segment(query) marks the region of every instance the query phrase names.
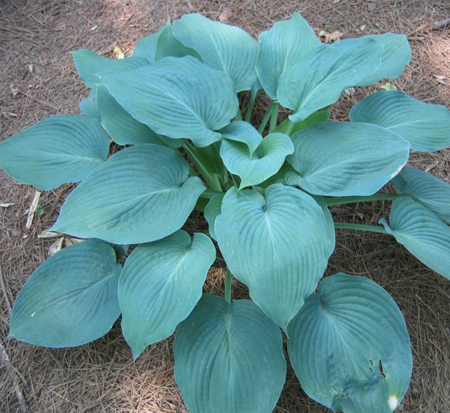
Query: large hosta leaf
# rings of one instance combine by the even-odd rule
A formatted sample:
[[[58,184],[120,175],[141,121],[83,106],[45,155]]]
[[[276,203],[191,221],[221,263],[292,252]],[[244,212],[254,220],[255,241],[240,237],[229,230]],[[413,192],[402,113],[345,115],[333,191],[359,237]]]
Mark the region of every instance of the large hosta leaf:
[[[193,209],[198,198],[205,188],[199,177],[188,177],[189,166],[182,156],[165,147],[151,144],[141,144],[123,150],[112,156],[109,160],[94,171],[70,194],[63,206],[59,217],[52,230],[63,232],[84,238],[95,237],[117,244],[130,244],[154,241],[170,235],[182,226]]]
[[[147,143],[151,143],[161,145],[171,145],[175,147],[181,147],[186,141],[182,139],[177,140],[162,137],[151,130],[148,126],[141,123],[136,120],[128,113],[117,102],[103,85],[97,85],[97,96],[98,106],[101,117],[101,122],[103,126],[107,131],[113,140],[120,145]]]
[[[399,243],[405,246],[407,250],[427,266],[439,274],[450,280],[450,227],[443,223],[436,214],[409,197],[395,199],[393,203],[388,224],[385,219],[380,220],[388,233],[394,236]]]
[[[330,45],[323,45],[316,48],[305,59],[284,72],[280,79],[277,95],[278,100],[283,106],[295,111],[288,118],[294,122],[299,122],[307,118],[310,114],[335,102],[345,89],[356,84],[379,67],[384,46],[372,39],[363,39],[357,43],[338,42]]]
[[[231,81],[221,72],[211,68],[190,56],[180,58],[168,57],[152,65],[134,71],[102,76],[102,81],[112,95],[125,110],[138,121],[147,125],[157,133],[174,139],[189,138],[198,146],[203,147],[221,139],[221,134],[213,131],[228,125],[238,110],[238,101]]]
[[[363,37],[362,39],[373,39],[384,46],[381,57],[381,63],[378,69],[365,78],[358,82],[355,86],[364,86],[372,84],[386,78],[396,78],[400,76],[411,59],[411,49],[406,36],[401,34],[391,33],[387,33],[379,35],[371,35]],[[349,39],[342,41],[347,42],[353,41],[357,43],[361,39]]]
[[[367,122],[376,124],[385,128],[399,135],[410,143],[413,150],[422,151],[437,151],[450,145],[450,110],[444,106],[425,103],[418,100],[414,99],[403,92],[394,90],[396,91],[381,91],[373,94],[367,97],[353,107],[350,113],[351,122]]]
[[[102,128],[98,120],[90,116],[84,115],[58,115],[46,119],[15,135],[0,144],[0,167],[17,180],[44,190],[54,189],[64,183],[80,181],[92,170],[104,162],[108,154],[109,148],[109,137]]]
[[[175,367],[175,376],[186,406],[193,413],[270,413],[275,407],[285,380],[286,364],[283,354],[280,330],[255,304],[248,300],[234,301],[230,304],[220,297],[204,295],[192,313],[177,329],[174,345]]]
[[[396,409],[407,391],[412,371],[412,359],[410,341],[402,314],[394,301],[386,291],[374,282],[362,277],[351,276],[341,273],[324,279],[320,284],[317,292],[309,297],[300,311],[289,326],[288,352],[291,362],[305,392],[313,399],[335,411],[341,411],[345,413],[365,413],[369,412],[388,413]]]
[[[147,345],[166,339],[173,333],[177,325],[189,315],[202,295],[202,289],[208,270],[214,261],[216,254],[215,248],[209,237],[203,234],[195,234],[192,240],[186,232],[180,230],[166,238],[159,241],[138,246],[126,261],[119,283],[119,302],[122,313],[122,328],[124,335],[132,350],[135,359],[140,355]]]
[[[215,69],[225,72],[232,81],[236,92],[244,90],[250,90],[256,81],[256,75],[255,66],[258,50],[257,42],[247,33],[238,27],[227,25],[212,21],[202,15],[196,14],[189,14],[174,22],[173,33],[176,38],[187,47],[191,48],[197,51],[201,57],[204,63]]]
[[[262,309],[268,315],[284,329],[304,303],[304,299],[313,292],[326,267],[330,249],[330,241],[327,236],[327,226],[322,209],[310,196],[297,189],[279,184],[268,186],[264,194],[251,190],[238,191],[236,187],[231,189],[226,193],[222,204],[221,213],[215,220],[215,231],[220,249],[232,274],[249,287],[251,297]]]
[[[409,154],[409,144],[397,135],[373,124],[342,122],[327,122],[310,129],[299,132],[292,137],[295,149],[294,154],[287,158],[288,162],[297,170],[299,174],[291,173],[285,178],[287,183],[299,186],[311,193],[319,195],[338,196],[369,195],[377,191],[398,173],[407,161]]]
[[[120,60],[111,60],[86,49],[80,49],[72,53],[76,68],[80,76],[87,87],[94,88],[100,80],[97,75],[101,73],[110,72],[132,71],[143,66],[148,65],[148,60],[138,57],[127,58]]]
[[[422,204],[440,216],[441,219],[450,224],[450,185],[446,182],[424,171],[410,167],[404,167],[400,173],[393,181],[394,185],[398,193],[410,195],[414,199]]]
[[[94,340],[107,333],[120,314],[117,292],[118,280],[121,268],[116,262],[116,256],[113,248],[105,243],[97,240],[88,240],[61,250],[46,261],[32,274],[17,297],[12,313],[10,336],[29,343],[49,347],[69,347],[78,346]]]
[[[220,149],[220,154],[226,167],[231,173],[241,177],[240,189],[245,187],[259,184],[277,173],[283,164],[287,155],[293,154],[294,148],[292,142],[288,135],[280,133],[272,133],[263,139],[253,154],[251,156],[249,148],[246,144],[225,139],[222,142]]]
[[[266,93],[274,100],[276,100],[279,81],[282,74],[291,67],[299,63],[315,48],[321,44],[314,32],[305,19],[296,12],[290,19],[275,23],[271,29],[260,34],[259,39],[259,51],[256,68],[257,74]]]

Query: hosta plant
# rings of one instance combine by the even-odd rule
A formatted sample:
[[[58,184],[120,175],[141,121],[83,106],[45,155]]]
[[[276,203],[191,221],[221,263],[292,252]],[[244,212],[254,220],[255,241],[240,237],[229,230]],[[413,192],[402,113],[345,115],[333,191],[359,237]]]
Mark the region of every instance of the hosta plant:
[[[426,172],[406,166],[410,151],[436,151],[450,145],[450,111],[442,106],[423,103],[398,90],[377,91],[359,102],[350,110],[350,121],[329,121],[332,105],[345,90],[400,76],[411,57],[406,36],[390,33],[321,44],[311,27],[298,13],[261,34],[258,42],[240,28],[215,22],[191,13],[138,42],[132,57],[113,61],[84,49],[73,52],[75,65],[90,94],[80,104],[81,114],[52,116],[0,143],[0,166],[16,180],[47,191],[69,182],[80,182],[65,201],[52,231],[84,239],[52,256],[33,273],[18,296],[12,313],[10,337],[46,347],[72,347],[92,341],[107,333],[120,316],[124,336],[136,359],[147,346],[174,335],[175,376],[187,408],[192,412],[272,412],[285,382],[286,362],[283,350],[283,334],[287,341],[288,356],[305,393],[336,412],[394,412],[407,391],[412,369],[411,345],[402,314],[388,292],[368,278],[340,273],[322,278],[334,248],[336,227],[389,234],[432,270],[450,279],[450,185]],[[393,200],[390,215],[377,226],[333,222],[329,206],[381,199]],[[203,281],[219,253],[227,266],[225,297],[202,294]],[[208,232],[190,234],[181,228],[195,208],[208,223]],[[255,125],[254,103],[262,93],[273,101],[262,121]],[[251,300],[231,300],[232,276],[247,286]],[[376,193],[391,180],[396,193]],[[280,106],[290,111],[287,119],[278,124]]]

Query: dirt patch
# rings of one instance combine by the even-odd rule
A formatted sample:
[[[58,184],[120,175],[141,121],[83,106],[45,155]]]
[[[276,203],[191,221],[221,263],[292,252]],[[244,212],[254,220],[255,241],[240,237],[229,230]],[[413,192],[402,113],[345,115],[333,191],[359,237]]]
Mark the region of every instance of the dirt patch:
[[[154,31],[169,18],[173,20],[186,13],[199,12],[213,19],[226,18],[228,23],[241,26],[255,36],[279,20],[289,17],[295,10],[301,13],[315,29],[339,30],[347,37],[390,31],[408,34],[413,50],[413,61],[404,75],[392,83],[413,96],[428,102],[450,105],[450,30],[432,31],[433,22],[450,16],[450,4],[446,1],[359,1],[355,0],[325,1],[206,1],[58,0],[19,1],[7,0],[0,4],[0,134],[3,139],[44,118],[57,113],[78,113],[78,102],[87,94],[75,72],[69,51],[85,47],[108,56],[117,44],[129,56],[137,39]],[[45,258],[52,241],[37,239],[37,234],[51,226],[70,186],[43,194],[40,201],[45,214],[36,216],[31,229],[25,230],[26,212],[34,196],[34,189],[17,183],[0,171],[0,202],[14,204],[7,208],[0,208],[0,242],[3,284],[2,289],[3,304],[0,311],[0,340],[10,361],[3,360],[0,372],[0,411],[11,412],[24,410],[25,403],[32,412],[186,412],[174,380],[170,340],[151,346],[134,362],[117,323],[107,336],[83,347],[72,349],[44,349],[7,339],[9,319],[8,302],[12,304],[21,287],[32,272]],[[401,408],[403,412],[450,412],[450,312],[448,308],[450,283],[426,268],[390,238],[380,235],[338,230],[337,247],[327,271],[328,275],[340,271],[369,277],[384,286],[395,299],[405,316],[413,344],[414,372],[411,387]],[[293,372],[289,370],[287,381],[276,411],[289,413],[329,411],[305,397]],[[388,212],[389,202],[334,208],[333,213],[337,220],[374,224]],[[449,150],[431,154],[414,154],[410,163],[445,179],[449,179]],[[350,107],[374,88],[361,88],[333,108],[334,118],[346,119]],[[223,271],[215,268],[209,275],[205,290],[218,292],[223,290]],[[234,297],[246,297],[245,287],[235,284]]]

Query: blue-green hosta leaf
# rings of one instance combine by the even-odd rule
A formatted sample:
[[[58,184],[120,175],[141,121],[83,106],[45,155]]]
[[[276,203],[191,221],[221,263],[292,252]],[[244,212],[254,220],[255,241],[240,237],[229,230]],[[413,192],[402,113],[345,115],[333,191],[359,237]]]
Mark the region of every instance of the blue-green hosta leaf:
[[[80,181],[92,170],[104,162],[108,155],[110,139],[97,119],[86,115],[56,115],[40,122],[0,143],[0,167],[15,179],[43,190],[48,190],[56,188],[64,183]]]
[[[446,182],[426,172],[410,167],[404,167],[400,173],[393,181],[394,186],[399,193],[408,195],[437,214],[441,219],[450,224],[450,185]]]
[[[156,60],[155,55],[158,39],[165,26],[161,26],[157,32],[149,35],[145,37],[138,40],[135,50],[133,52],[132,57],[136,57],[143,58],[149,63],[147,64],[153,64]]]
[[[86,98],[82,99],[79,105],[80,112],[83,114],[91,116],[95,118],[100,119],[100,114],[98,110],[96,91],[96,88],[91,90]]]
[[[410,341],[403,316],[393,299],[384,289],[374,282],[365,278],[340,273],[333,276],[324,278],[317,291],[306,300],[305,304],[289,326],[288,352],[292,364],[304,391],[313,399],[335,411],[342,411],[346,413],[364,413],[368,412],[387,413],[393,412],[398,406],[406,393],[412,373],[412,358]]]
[[[281,392],[286,377],[286,363],[283,355],[281,334],[277,326],[250,300],[232,301],[231,305],[221,297],[204,295],[188,318],[178,328],[174,340],[175,377],[186,405],[191,412],[200,413],[269,413],[273,411]]]
[[[314,32],[305,19],[296,12],[290,19],[275,23],[271,29],[260,34],[259,39],[259,52],[256,67],[257,74],[265,91],[273,100],[277,100],[277,91],[281,75],[288,69],[304,60],[309,53],[321,44]]]
[[[171,56],[176,57],[182,57],[190,55],[199,58],[198,53],[193,50],[186,47],[174,37],[173,33],[173,29],[169,20],[159,34],[155,51],[155,59],[156,61],[160,60],[165,57]]]
[[[217,240],[215,232],[215,221],[218,215],[220,215],[221,211],[222,202],[225,194],[217,194],[212,197],[209,201],[205,208],[204,213],[205,219],[207,220],[209,227],[209,234],[213,239]]]
[[[302,306],[305,298],[313,292],[326,267],[330,251],[330,241],[327,235],[327,226],[322,209],[310,196],[297,189],[279,184],[269,186],[263,195],[253,190],[238,190],[234,187],[227,192],[223,200],[221,213],[215,220],[215,231],[220,249],[229,268],[234,276],[249,287],[251,297],[261,309],[284,329]]]
[[[342,122],[327,122],[310,129],[299,132],[292,137],[295,149],[294,154],[287,158],[288,162],[297,170],[299,174],[291,173],[285,178],[288,184],[299,186],[312,194],[334,196],[370,195],[377,191],[397,174],[405,164],[409,155],[409,144],[397,135],[373,124]]]
[[[373,72],[379,67],[384,46],[372,39],[364,39],[356,44],[343,42],[323,45],[316,48],[302,61],[288,69],[281,76],[278,88],[277,97],[282,106],[295,111],[289,118],[292,122],[301,122],[314,112],[335,102],[344,90],[351,86],[353,86]]]
[[[52,230],[84,238],[99,238],[117,244],[131,244],[155,241],[165,237],[180,229],[188,217],[201,193],[206,189],[198,177],[188,177],[189,166],[182,156],[168,148],[152,144],[141,144],[123,150],[115,154],[106,162],[91,173],[68,197],[62,207],[59,217]]]
[[[148,62],[143,58],[137,57],[127,58],[119,60],[111,60],[86,49],[81,49],[71,52],[72,53],[76,68],[81,78],[87,87],[94,88],[99,81],[99,79],[96,75],[107,72],[111,72],[132,71],[143,66],[148,65]]]
[[[174,139],[189,138],[199,147],[207,146],[221,139],[221,134],[213,131],[227,126],[238,111],[238,101],[231,82],[222,72],[212,69],[191,56],[180,58],[168,57],[152,65],[130,72],[123,72],[116,75],[112,74],[102,77],[103,83],[111,94],[126,111],[138,121],[147,125],[157,133]]]
[[[396,78],[400,76],[411,59],[411,49],[407,38],[405,35],[392,33],[384,33],[386,34],[364,36],[362,39],[372,39],[382,44],[384,47],[381,57],[381,63],[378,69],[367,77],[357,83],[355,86],[364,86],[372,84],[386,78]],[[352,41],[358,42],[360,39],[347,39],[343,42]]]
[[[195,233],[193,239],[185,232],[181,230],[161,240],[138,246],[131,254],[126,262],[119,281],[119,303],[122,314],[122,329],[125,337],[133,352],[135,360],[148,345],[166,339],[175,331],[176,326],[188,316],[202,296],[202,288],[208,271],[215,259],[216,251],[211,239],[203,234]]]
[[[118,282],[121,266],[116,264],[116,256],[113,248],[105,243],[97,240],[87,240],[64,249],[55,254],[35,270],[22,289],[17,298],[12,312],[10,336],[32,344],[49,347],[72,347],[81,345],[99,338],[108,332],[120,314],[117,291]]]
[[[409,252],[434,271],[450,280],[450,227],[443,223],[436,214],[409,197],[405,197],[397,199],[393,202],[390,214],[389,225],[385,219],[380,220],[389,234],[393,235],[400,244],[404,245]]]
[[[244,144],[248,147],[250,157],[253,154],[263,140],[262,136],[254,126],[247,122],[243,121],[234,121],[220,131],[222,135],[222,137],[236,142],[240,142]]]
[[[248,146],[242,143],[225,139],[222,142],[220,149],[220,154],[228,170],[241,178],[240,189],[245,187],[259,184],[277,173],[283,164],[287,155],[294,153],[294,148],[291,140],[288,135],[280,133],[272,133],[264,138],[254,153],[250,155]]]
[[[410,143],[413,150],[420,151],[436,151],[444,148],[450,145],[450,110],[444,106],[431,104],[414,99],[401,91],[396,90],[392,91],[381,91],[370,95],[354,106],[350,113],[350,119],[354,122],[367,122],[376,124],[385,128],[399,135]]]
[[[101,117],[101,123],[114,141],[120,145],[150,143],[167,146],[170,145],[176,147],[182,146],[186,141],[182,139],[176,140],[162,137],[151,130],[148,126],[141,123],[136,120],[129,114],[122,107],[111,95],[104,85],[97,85],[97,98],[99,110]]]
[[[250,90],[256,81],[255,63],[257,58],[258,48],[257,42],[247,33],[238,27],[226,25],[218,22],[212,21],[205,17],[199,14],[189,14],[174,22],[173,33],[178,40],[187,47],[193,49],[198,52],[204,63],[215,69],[225,72],[232,81],[236,92],[246,90]]]

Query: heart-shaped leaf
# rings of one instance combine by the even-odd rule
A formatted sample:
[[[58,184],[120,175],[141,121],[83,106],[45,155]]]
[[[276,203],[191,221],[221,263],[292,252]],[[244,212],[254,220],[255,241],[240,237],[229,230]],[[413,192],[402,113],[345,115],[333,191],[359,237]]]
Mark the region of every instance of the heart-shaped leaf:
[[[450,280],[450,227],[443,223],[436,214],[409,197],[402,197],[393,202],[390,214],[389,225],[385,219],[380,220],[388,233],[394,236],[399,243],[405,246],[407,250],[427,266],[439,274]]]
[[[81,345],[99,338],[108,332],[120,314],[117,292],[117,287],[121,266],[116,264],[116,256],[113,248],[105,243],[97,240],[88,240],[61,250],[44,262],[30,277],[17,297],[12,314],[10,336],[32,344],[49,347],[72,347]]]
[[[350,113],[350,119],[354,122],[364,122],[373,123],[383,127],[397,134],[409,142],[413,150],[420,151],[436,151],[444,148],[450,145],[450,110],[444,106],[425,103],[415,99],[400,91],[394,90],[392,91],[381,91],[373,94],[367,97],[353,107]]]
[[[122,329],[125,337],[133,351],[135,360],[148,345],[165,339],[173,333],[177,325],[188,316],[202,296],[202,288],[208,271],[215,259],[216,251],[214,246],[209,237],[203,234],[195,234],[192,240],[186,232],[180,230],[166,238],[159,241],[138,246],[131,254],[126,262],[119,281],[119,302],[122,313]]]
[[[324,278],[320,284],[317,292],[309,297],[298,314],[289,325],[288,351],[291,362],[304,391],[313,399],[335,411],[342,411],[346,413],[363,413],[368,412],[391,413],[398,407],[408,388],[412,371],[412,357],[409,337],[402,314],[394,301],[386,291],[374,282],[362,277],[356,277],[340,273],[333,276]]]
[[[0,167],[17,180],[44,190],[48,190],[56,188],[64,183],[80,181],[92,170],[104,162],[108,154],[109,148],[109,137],[102,128],[98,120],[90,116],[84,115],[56,115],[40,122],[6,140],[0,144]]]
[[[424,171],[406,166],[402,170],[398,176],[394,178],[393,183],[398,193],[410,195],[415,200],[419,202],[437,214],[441,219],[450,224],[450,185],[446,182]]]
[[[283,164],[287,155],[294,153],[294,148],[291,140],[288,135],[280,133],[272,133],[263,139],[253,154],[254,155],[250,155],[250,148],[245,144],[239,142],[223,139],[220,149],[220,154],[226,167],[231,173],[241,177],[240,189],[245,187],[259,184],[277,173]]]
[[[155,241],[165,237],[180,229],[193,209],[198,198],[205,188],[199,177],[188,177],[189,166],[181,155],[165,147],[151,144],[142,144],[128,148],[117,153],[94,171],[70,194],[63,205],[59,218],[51,230],[85,238],[100,238],[116,244],[131,244]]]
[[[284,329],[304,303],[304,299],[313,292],[326,267],[331,248],[327,233],[327,224],[321,207],[307,194],[297,189],[279,184],[269,186],[263,195],[253,190],[238,190],[234,187],[227,192],[223,200],[221,214],[215,219],[215,231],[220,249],[229,268],[233,275],[249,287],[251,297],[261,309]]]
[[[174,22],[173,33],[178,40],[187,47],[196,50],[199,54],[203,62],[213,68],[225,72],[233,82],[235,91],[251,90],[256,80],[256,75],[255,66],[258,50],[257,42],[247,33],[238,27],[226,25],[218,22],[212,21],[205,17],[199,14],[189,14],[183,16],[181,19]]]
[[[313,50],[306,59],[287,70],[281,76],[277,94],[278,101],[285,107],[295,111],[289,118],[292,122],[301,122],[314,112],[335,102],[344,90],[355,85],[373,72],[379,67],[384,46],[372,39],[364,39],[357,43],[338,42],[334,44],[321,45]]]
[[[180,58],[168,57],[154,64],[134,71],[102,76],[102,81],[110,93],[127,112],[138,121],[147,125],[157,133],[174,139],[189,138],[199,147],[207,146],[221,139],[221,134],[213,131],[227,126],[238,111],[238,101],[232,83],[224,73],[211,68],[190,56]]]
[[[248,300],[234,301],[230,304],[220,297],[204,295],[190,316],[178,327],[174,342],[175,376],[186,406],[191,412],[202,413],[269,413],[273,411],[281,392],[286,377],[286,364],[283,353],[280,330],[255,304]]]
[[[259,39],[259,52],[256,67],[257,74],[265,91],[273,100],[277,100],[277,91],[280,78],[285,71],[304,60],[309,53],[321,44],[314,32],[305,19],[296,12],[290,19],[275,23],[271,29],[260,34]]]
[[[93,88],[101,81],[97,75],[101,73],[113,72],[132,71],[135,69],[148,65],[148,60],[138,57],[127,58],[119,60],[111,60],[86,49],[81,49],[72,52],[72,54],[76,68],[81,78],[87,87]]]
[[[299,186],[312,194],[334,196],[370,195],[377,191],[397,174],[405,164],[409,155],[409,144],[397,135],[387,130],[371,124],[343,122],[327,122],[299,132],[292,137],[295,149],[294,154],[286,159],[299,173],[288,173],[285,180],[289,184]]]
[[[151,143],[159,145],[178,147],[182,146],[187,141],[182,139],[177,140],[163,137],[152,131],[148,126],[141,123],[136,120],[128,113],[122,107],[111,95],[104,85],[97,85],[97,96],[98,106],[101,118],[102,125],[114,141],[120,145],[138,144],[145,143]]]

